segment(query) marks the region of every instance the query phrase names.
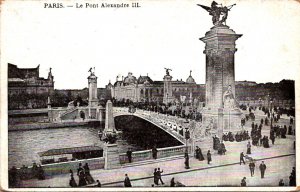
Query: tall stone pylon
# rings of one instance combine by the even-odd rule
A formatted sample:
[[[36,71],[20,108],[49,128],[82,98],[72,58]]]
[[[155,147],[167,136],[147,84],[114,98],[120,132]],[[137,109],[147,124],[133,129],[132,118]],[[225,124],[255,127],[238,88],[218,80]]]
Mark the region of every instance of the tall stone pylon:
[[[106,108],[105,125],[104,134],[102,135],[105,135],[107,133],[111,133],[116,132],[115,124],[113,114],[113,106],[111,101],[109,99],[106,104]]]
[[[206,93],[205,108],[203,112],[203,122],[206,127],[210,126],[215,134],[216,134],[221,138],[224,131],[233,131],[239,129],[241,112],[238,108],[238,105],[235,99],[235,76],[234,57],[236,50],[235,41],[243,35],[237,34],[226,25],[218,24],[213,27],[207,32],[203,38],[199,39],[205,43],[204,53],[206,56]]]
[[[174,101],[174,99],[172,91],[172,77],[169,73],[169,72],[171,69],[166,68],[166,74],[163,79],[164,81],[164,92],[163,103],[166,104],[170,103],[170,102]]]
[[[89,99],[88,103],[89,107],[96,107],[98,106],[97,89],[97,78],[94,73],[90,70],[91,73],[89,77],[88,78],[89,97]]]
[[[110,142],[104,144],[104,146],[103,151],[104,149],[105,164],[104,168],[107,169],[112,169],[119,168],[121,167],[118,149],[118,147],[116,143],[108,143]],[[115,135],[116,137],[116,131],[114,119],[113,114],[113,108],[112,103],[109,99],[106,104],[106,112],[105,127],[103,135],[103,138],[107,137],[110,135]]]

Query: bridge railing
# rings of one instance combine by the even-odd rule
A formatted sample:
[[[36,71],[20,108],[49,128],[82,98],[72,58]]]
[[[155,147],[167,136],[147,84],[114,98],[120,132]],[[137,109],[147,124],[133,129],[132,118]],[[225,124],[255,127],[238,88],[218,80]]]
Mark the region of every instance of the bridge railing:
[[[171,147],[163,148],[158,148],[157,151],[157,157],[158,159],[161,158],[169,157],[181,155],[183,156],[186,148],[185,144],[180,146]],[[149,160],[153,159],[152,152],[152,150],[146,150],[142,151],[132,152],[132,162],[137,162]],[[126,153],[123,153],[119,155],[121,165],[122,164],[129,163],[128,158]],[[188,149],[191,150],[191,148],[189,145]]]

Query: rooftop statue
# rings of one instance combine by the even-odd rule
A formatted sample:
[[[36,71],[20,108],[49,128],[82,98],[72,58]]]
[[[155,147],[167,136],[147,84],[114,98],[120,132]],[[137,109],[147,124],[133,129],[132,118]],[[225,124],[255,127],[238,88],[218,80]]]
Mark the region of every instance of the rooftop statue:
[[[90,72],[90,75],[94,75],[95,71],[95,67],[91,68],[93,67],[91,67],[88,72]]]
[[[197,4],[197,5],[201,7],[210,13],[208,14],[213,16],[212,19],[214,26],[219,25],[223,23],[226,23],[227,15],[228,17],[228,12],[235,4],[231,5],[226,7],[227,6],[222,6],[222,4],[219,4],[214,1],[213,1],[211,5],[211,7],[208,7],[203,5]],[[221,20],[220,17],[220,16],[222,16]]]
[[[165,68],[166,72],[166,75],[169,76],[170,75],[169,71],[173,71],[171,69],[167,68]]]

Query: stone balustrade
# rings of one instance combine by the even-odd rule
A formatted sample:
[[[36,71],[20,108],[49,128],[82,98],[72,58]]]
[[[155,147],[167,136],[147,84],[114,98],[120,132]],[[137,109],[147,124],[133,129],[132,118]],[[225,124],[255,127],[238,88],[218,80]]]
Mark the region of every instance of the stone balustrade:
[[[99,157],[101,158],[95,158],[79,160],[64,162],[55,163],[42,165],[42,167],[44,171],[45,176],[49,176],[69,173],[70,169],[73,170],[74,174],[78,173],[77,172],[78,166],[81,162],[83,166],[86,163],[88,163],[90,170],[100,169],[104,169],[105,159],[104,157]],[[22,178],[23,179],[31,179],[35,176],[32,170],[32,166],[30,166],[24,169],[22,168],[17,168],[18,172],[18,173]]]
[[[184,155],[184,154],[186,147],[185,145],[181,145],[181,146],[170,147],[164,148],[158,148],[157,151],[157,158],[162,158],[176,156],[180,155]],[[132,162],[136,162],[148,160],[153,159],[152,154],[152,150],[146,150],[142,151],[132,152]],[[126,153],[123,153],[119,155],[120,159],[120,163],[123,164],[128,163],[128,158]],[[191,148],[189,145],[188,149],[191,150]]]

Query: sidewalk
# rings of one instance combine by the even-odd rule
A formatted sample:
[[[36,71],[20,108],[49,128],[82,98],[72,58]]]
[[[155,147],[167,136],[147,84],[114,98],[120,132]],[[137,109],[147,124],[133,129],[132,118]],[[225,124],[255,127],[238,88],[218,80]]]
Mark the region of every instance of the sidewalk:
[[[160,167],[164,172],[162,175],[163,177],[167,175],[183,173],[188,173],[192,171],[209,169],[215,169],[221,166],[227,165],[239,164],[239,156],[241,151],[246,151],[247,140],[242,142],[225,142],[228,154],[221,156],[217,155],[215,151],[213,153],[211,165],[208,165],[206,160],[202,161],[199,161],[192,157],[190,159],[190,165],[191,169],[187,170],[184,167],[184,159],[177,159],[169,161],[156,162],[133,167],[129,166],[123,167],[119,169],[109,170],[91,170],[91,174],[95,180],[99,179],[103,186],[112,186],[119,187],[123,186],[124,175],[127,173],[132,181],[136,181],[134,186],[145,186],[143,182],[139,182],[139,180],[146,179],[152,180],[154,168]],[[265,158],[272,158],[285,155],[290,155],[296,153],[292,146],[295,136],[288,136],[288,139],[277,139],[274,146],[271,145],[270,148],[257,147],[253,146],[251,157],[257,160]],[[60,175],[44,180],[32,180],[22,181],[21,187],[69,187],[70,174],[65,174],[64,175]],[[75,174],[75,181],[78,183],[78,178]],[[260,162],[260,160],[256,164],[257,168]],[[290,172],[291,170],[287,169],[286,171]],[[202,153],[206,155],[206,152]],[[218,174],[216,177],[220,177]],[[166,184],[169,185],[168,181]],[[295,156],[292,155],[291,158]]]

